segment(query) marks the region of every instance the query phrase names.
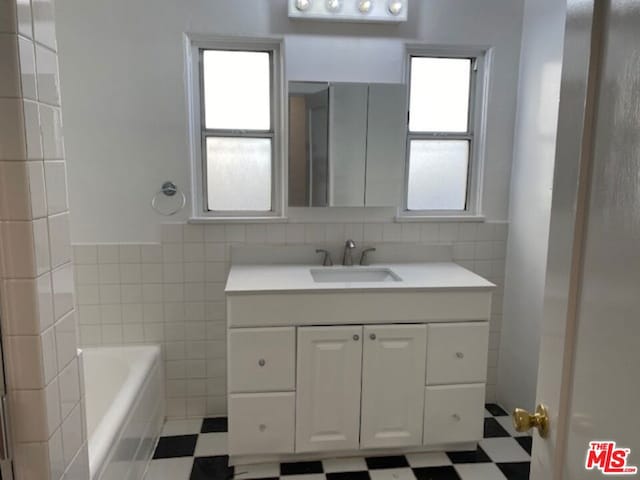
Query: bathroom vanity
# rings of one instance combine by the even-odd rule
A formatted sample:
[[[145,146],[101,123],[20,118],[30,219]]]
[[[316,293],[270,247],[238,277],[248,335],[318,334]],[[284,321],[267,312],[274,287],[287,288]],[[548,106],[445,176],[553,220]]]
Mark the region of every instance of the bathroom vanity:
[[[383,264],[367,267],[322,267],[315,265],[233,265],[227,282],[229,451],[233,464],[320,457],[330,452],[332,456],[387,454],[396,451],[462,450],[472,448],[482,438],[491,299],[493,284],[451,261],[408,264]]]

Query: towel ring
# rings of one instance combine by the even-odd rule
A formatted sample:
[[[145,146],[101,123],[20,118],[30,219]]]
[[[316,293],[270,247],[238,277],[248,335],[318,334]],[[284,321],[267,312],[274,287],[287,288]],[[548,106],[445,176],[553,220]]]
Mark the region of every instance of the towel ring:
[[[177,188],[176,184],[171,181],[167,181],[162,184],[161,188],[153,197],[151,201],[151,207],[158,213],[165,216],[170,216],[175,214],[181,210],[186,206],[186,195],[182,191]],[[181,201],[179,206],[173,210],[165,211],[159,209],[157,204],[159,198],[161,194],[171,198],[177,194],[181,195]]]

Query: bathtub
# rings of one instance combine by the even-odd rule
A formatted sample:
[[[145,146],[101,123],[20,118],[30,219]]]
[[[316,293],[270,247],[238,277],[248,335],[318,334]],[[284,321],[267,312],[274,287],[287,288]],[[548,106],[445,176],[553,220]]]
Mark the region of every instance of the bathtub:
[[[86,410],[86,422],[91,480],[138,480],[142,478],[160,433],[165,418],[164,385],[160,346],[149,346],[85,348],[80,352],[85,386]]]

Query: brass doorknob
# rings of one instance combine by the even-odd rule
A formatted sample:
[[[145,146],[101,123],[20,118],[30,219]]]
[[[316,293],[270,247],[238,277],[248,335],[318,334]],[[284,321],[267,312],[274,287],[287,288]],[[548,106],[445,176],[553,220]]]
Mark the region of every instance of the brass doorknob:
[[[546,438],[549,430],[549,417],[547,408],[540,403],[536,408],[535,414],[532,414],[526,410],[518,408],[514,409],[512,416],[514,428],[519,432],[526,432],[535,427],[542,438]]]

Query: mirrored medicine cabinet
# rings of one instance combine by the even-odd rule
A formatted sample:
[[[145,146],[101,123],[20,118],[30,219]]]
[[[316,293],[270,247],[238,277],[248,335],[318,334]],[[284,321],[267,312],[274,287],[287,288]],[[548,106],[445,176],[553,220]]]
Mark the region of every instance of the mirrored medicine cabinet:
[[[289,206],[297,207],[398,207],[401,203],[404,170],[407,120],[407,87],[403,84],[308,82],[289,82],[289,129]]]

